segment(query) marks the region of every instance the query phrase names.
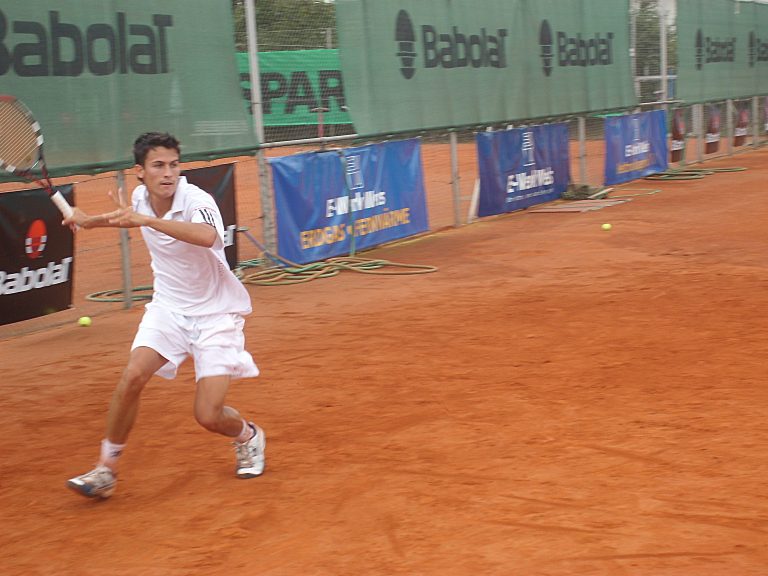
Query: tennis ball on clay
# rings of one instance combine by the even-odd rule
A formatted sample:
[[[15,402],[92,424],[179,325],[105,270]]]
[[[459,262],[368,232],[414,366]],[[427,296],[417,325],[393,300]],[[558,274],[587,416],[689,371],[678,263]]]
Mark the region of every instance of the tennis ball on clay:
[[[602,225],[602,229],[607,231],[612,229],[612,225],[609,223],[605,223],[603,224]]]
[[[83,316],[78,319],[78,323],[80,326],[87,327],[91,326],[92,322],[91,318],[87,316]]]

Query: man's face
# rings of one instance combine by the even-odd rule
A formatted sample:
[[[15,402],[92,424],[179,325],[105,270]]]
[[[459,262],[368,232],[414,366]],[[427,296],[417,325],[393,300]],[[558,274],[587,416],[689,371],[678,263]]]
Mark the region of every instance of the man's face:
[[[152,196],[159,198],[171,198],[175,192],[180,173],[179,156],[177,150],[157,146],[149,151],[143,165],[136,165],[136,174],[143,182]]]

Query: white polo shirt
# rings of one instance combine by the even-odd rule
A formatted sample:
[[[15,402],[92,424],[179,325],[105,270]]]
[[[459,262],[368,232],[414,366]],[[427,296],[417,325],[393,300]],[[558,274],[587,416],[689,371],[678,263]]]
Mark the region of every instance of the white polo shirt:
[[[250,297],[246,289],[229,268],[224,251],[224,229],[221,215],[213,197],[198,187],[187,182],[186,177],[180,177],[170,210],[163,216],[164,220],[213,224],[217,232],[217,239],[211,248],[195,245],[175,239],[150,227],[142,226],[141,232],[150,253],[154,280],[151,306],[157,305],[174,312],[188,316],[198,316],[222,313],[248,314],[252,311]],[[138,185],[132,193],[132,205],[135,212],[156,217],[150,203],[149,193],[145,185]]]

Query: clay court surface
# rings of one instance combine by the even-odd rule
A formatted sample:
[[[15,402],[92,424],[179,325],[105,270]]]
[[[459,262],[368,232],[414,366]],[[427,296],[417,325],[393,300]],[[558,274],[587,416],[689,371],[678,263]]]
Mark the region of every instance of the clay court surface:
[[[0,340],[3,391],[0,397],[0,575],[59,575],[150,576],[214,575],[325,576],[403,575],[764,576],[768,570],[768,319],[768,149],[705,163],[704,167],[743,166],[749,170],[678,182],[640,181],[613,191],[611,196],[630,195],[630,202],[583,213],[514,213],[365,253],[365,257],[438,267],[437,273],[391,277],[350,273],[288,287],[249,286],[255,310],[246,323],[249,347],[263,371],[259,378],[234,384],[230,402],[262,425],[267,434],[267,473],[246,482],[233,478],[234,456],[227,440],[199,430],[192,416],[192,370],[188,363],[176,381],[151,380],[122,465],[118,490],[110,501],[91,502],[66,490],[65,481],[95,463],[110,394],[125,361],[142,308],[123,310],[117,305],[97,315],[90,329],[72,323]]]

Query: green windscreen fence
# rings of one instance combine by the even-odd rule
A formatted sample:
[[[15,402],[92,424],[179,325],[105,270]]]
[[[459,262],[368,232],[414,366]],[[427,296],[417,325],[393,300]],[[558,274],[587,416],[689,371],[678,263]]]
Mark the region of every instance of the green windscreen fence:
[[[488,123],[630,107],[636,104],[629,55],[629,0],[359,0],[336,0],[341,66],[344,77],[348,107],[358,133],[369,134]]]
[[[690,103],[728,99],[768,93],[768,5],[749,2],[733,2],[729,0],[677,0],[677,33],[678,71],[677,94],[681,100]]]
[[[131,165],[131,144],[138,134],[148,131],[168,131],[181,139],[183,159],[220,157],[257,148],[249,111],[243,105],[236,62],[231,0],[23,0],[0,3],[0,93],[11,94],[25,102],[42,125],[47,162],[55,175],[102,171]]]

